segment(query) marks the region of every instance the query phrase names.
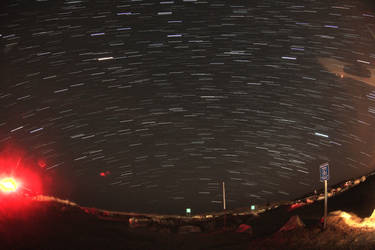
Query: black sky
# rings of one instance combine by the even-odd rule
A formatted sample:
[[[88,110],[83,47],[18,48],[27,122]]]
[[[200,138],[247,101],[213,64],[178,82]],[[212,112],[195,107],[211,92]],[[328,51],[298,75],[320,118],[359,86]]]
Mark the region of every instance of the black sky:
[[[327,72],[317,61],[317,57],[329,57],[348,62],[375,62],[374,39],[368,30],[375,24],[374,12],[365,2],[341,1],[227,1],[50,1],[4,1],[0,11],[1,27],[0,143],[17,145],[30,154],[45,159],[47,166],[44,175],[53,177],[56,182],[46,192],[87,205],[119,210],[166,212],[183,212],[185,207],[192,207],[194,211],[221,210],[220,181],[227,182],[228,207],[246,206],[252,203],[291,199],[322,187],[318,175],[318,165],[329,160],[331,166],[332,184],[373,171],[375,92],[373,87],[347,78],[341,79]],[[99,175],[108,170],[106,177]]]

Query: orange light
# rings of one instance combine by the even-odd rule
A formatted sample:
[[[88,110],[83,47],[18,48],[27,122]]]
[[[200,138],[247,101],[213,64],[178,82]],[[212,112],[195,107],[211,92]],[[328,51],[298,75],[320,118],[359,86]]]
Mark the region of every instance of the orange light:
[[[17,189],[18,185],[16,181],[12,178],[5,178],[0,180],[0,190],[3,192],[7,193],[11,192],[15,192]]]

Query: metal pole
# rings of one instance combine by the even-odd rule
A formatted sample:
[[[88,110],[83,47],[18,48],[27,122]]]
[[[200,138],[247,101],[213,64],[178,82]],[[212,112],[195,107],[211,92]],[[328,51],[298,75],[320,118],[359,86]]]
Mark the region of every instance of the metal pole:
[[[327,202],[328,198],[327,191],[327,182],[329,181],[325,180],[324,179],[325,189],[325,194],[324,209],[324,223],[323,228],[326,229],[327,223]]]
[[[223,180],[222,184],[223,190],[223,209],[226,210],[226,196],[225,187],[225,183]]]

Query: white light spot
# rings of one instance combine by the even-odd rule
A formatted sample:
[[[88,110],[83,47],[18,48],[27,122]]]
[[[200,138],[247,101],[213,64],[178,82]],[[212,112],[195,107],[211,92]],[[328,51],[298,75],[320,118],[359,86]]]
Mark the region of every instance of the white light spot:
[[[103,58],[99,58],[96,60],[100,61],[111,60],[115,58],[111,57],[101,57]]]
[[[94,36],[101,36],[106,34],[102,32],[103,33],[94,33],[89,35],[93,37]]]
[[[42,130],[45,128],[40,127],[42,128],[33,129],[35,130],[30,131],[30,133],[34,133]]]
[[[282,57],[282,59],[287,60],[295,60],[298,58],[294,57],[289,57],[286,56]]]
[[[21,127],[18,127],[14,129],[13,129],[9,132],[14,132],[23,128],[23,126],[19,126]]]
[[[315,131],[315,135],[318,136],[326,138],[330,138],[329,137],[328,135],[316,132]]]

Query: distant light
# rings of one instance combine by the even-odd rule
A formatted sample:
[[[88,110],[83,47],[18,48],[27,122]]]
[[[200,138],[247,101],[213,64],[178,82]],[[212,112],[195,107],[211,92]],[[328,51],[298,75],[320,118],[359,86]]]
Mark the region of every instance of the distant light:
[[[15,192],[17,190],[18,186],[17,182],[12,178],[8,177],[10,178],[5,178],[1,180],[0,181],[0,190],[5,193]]]
[[[105,177],[109,175],[110,173],[110,171],[106,171],[104,172],[100,172],[100,174],[99,175],[103,177]]]
[[[133,28],[129,27],[125,27],[123,28],[118,28],[115,30],[119,31],[130,30]]]
[[[158,12],[157,15],[169,15],[173,14],[173,13],[169,11],[170,12]]]
[[[324,25],[324,27],[329,28],[333,28],[338,29],[339,27],[340,26],[332,25]]]
[[[94,33],[90,34],[91,37],[96,36],[101,36],[106,34],[103,32],[99,32],[101,33]]]
[[[186,208],[186,214],[189,215],[191,214],[191,208]]]
[[[98,62],[99,61],[111,60],[115,58],[113,57],[100,57],[102,58],[97,58]]]
[[[315,135],[318,136],[328,138],[330,137],[328,135],[316,132],[315,131]]]
[[[117,13],[117,15],[131,15],[134,13],[130,12],[124,12],[120,13]]]
[[[39,128],[29,131],[31,132],[28,133],[34,133],[40,131],[44,129],[43,127]]]
[[[255,210],[255,205],[251,205],[251,210]]]
[[[21,127],[18,127],[14,129],[13,129],[9,132],[13,132],[12,133],[23,128],[23,126],[19,126]]]
[[[281,56],[282,59],[287,60],[295,60],[298,58],[294,57],[283,56],[282,58]]]
[[[44,160],[40,159],[39,158],[38,163],[39,167],[44,168],[45,168],[47,164],[46,163]]]
[[[357,60],[357,62],[369,65],[370,63],[370,62],[362,60]]]
[[[180,37],[182,37],[182,34],[171,34],[166,36],[169,38]]]

